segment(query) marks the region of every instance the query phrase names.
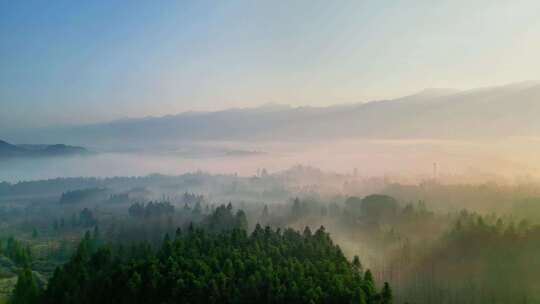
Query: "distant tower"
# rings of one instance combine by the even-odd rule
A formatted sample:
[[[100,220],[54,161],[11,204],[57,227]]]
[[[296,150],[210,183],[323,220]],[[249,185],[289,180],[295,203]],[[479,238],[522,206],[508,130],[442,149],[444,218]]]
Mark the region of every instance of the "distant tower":
[[[437,164],[435,161],[433,164],[433,179],[436,180],[437,178],[437,173],[438,175],[437,168],[438,170],[437,165]]]
[[[353,177],[356,178],[358,177],[358,168],[354,168],[353,173]]]

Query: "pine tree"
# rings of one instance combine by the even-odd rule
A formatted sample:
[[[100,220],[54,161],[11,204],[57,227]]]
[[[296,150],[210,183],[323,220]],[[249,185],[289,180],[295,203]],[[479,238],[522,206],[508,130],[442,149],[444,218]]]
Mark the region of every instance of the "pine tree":
[[[24,267],[18,277],[17,281],[11,300],[11,304],[32,304],[36,303],[39,296],[40,291],[34,275],[29,267]]]
[[[388,283],[389,282],[385,282],[383,288],[381,292],[381,304],[392,304],[393,302],[393,298],[391,289]]]
[[[356,254],[353,259],[353,260],[352,264],[355,269],[360,273],[364,272],[363,271],[363,269],[359,258]]]
[[[369,299],[373,298],[376,294],[375,284],[374,281],[373,276],[370,270],[369,269],[365,272],[364,277],[364,291]]]

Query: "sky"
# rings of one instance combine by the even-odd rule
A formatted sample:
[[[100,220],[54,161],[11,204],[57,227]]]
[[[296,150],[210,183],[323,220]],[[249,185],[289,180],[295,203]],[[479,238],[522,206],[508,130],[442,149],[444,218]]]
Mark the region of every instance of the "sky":
[[[46,1],[18,1],[0,0],[0,128],[28,128],[55,125],[88,123],[131,117],[158,116],[194,110],[217,110],[235,107],[252,107],[267,103],[320,106],[385,99],[410,94],[425,88],[438,87],[463,89],[539,79],[540,57],[540,1],[413,1],[293,1]]]

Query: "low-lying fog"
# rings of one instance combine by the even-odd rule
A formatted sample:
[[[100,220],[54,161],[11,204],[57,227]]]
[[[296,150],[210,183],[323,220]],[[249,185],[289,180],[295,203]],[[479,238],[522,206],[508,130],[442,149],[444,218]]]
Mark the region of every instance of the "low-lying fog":
[[[389,176],[402,182],[413,181],[436,176],[451,182],[467,182],[504,179],[508,181],[536,176],[540,167],[540,140],[533,138],[511,138],[511,139],[463,141],[447,140],[371,140],[281,143],[269,142],[211,142],[152,148],[146,147],[128,152],[101,152],[93,156],[61,158],[21,159],[0,161],[0,181],[14,182],[19,181],[60,177],[91,176],[103,177],[110,176],[136,176],[157,173],[173,175],[200,170],[212,173],[236,173],[246,176],[253,175],[261,168],[265,168],[270,172],[280,171],[298,164],[313,166],[329,172],[351,173],[357,167],[359,176]]]

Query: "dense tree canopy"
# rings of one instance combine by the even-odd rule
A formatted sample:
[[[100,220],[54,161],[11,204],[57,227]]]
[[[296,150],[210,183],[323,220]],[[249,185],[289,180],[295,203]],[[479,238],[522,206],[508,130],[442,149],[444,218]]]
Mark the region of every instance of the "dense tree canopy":
[[[249,236],[243,229],[236,228],[216,233],[191,226],[183,232],[179,228],[173,240],[166,236],[160,249],[154,250],[144,243],[134,246],[129,250],[104,246],[97,248],[95,239],[87,235],[69,263],[56,271],[41,299],[44,303],[253,303],[261,301],[265,303],[391,303],[391,293],[386,285],[382,293],[377,293],[370,271],[364,275],[357,259],[352,263],[347,260],[322,227],[312,234],[308,228],[303,234],[289,228],[283,231],[258,226]]]

